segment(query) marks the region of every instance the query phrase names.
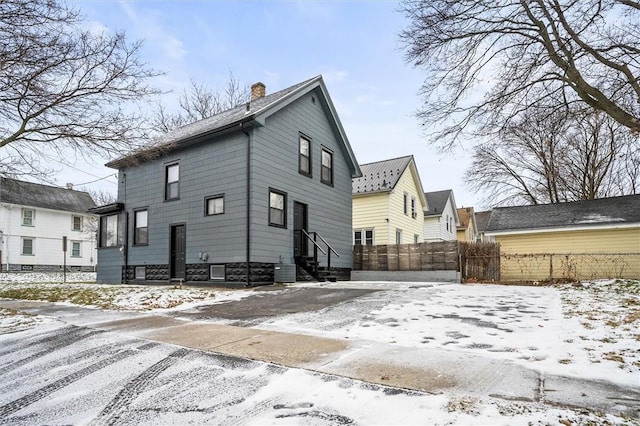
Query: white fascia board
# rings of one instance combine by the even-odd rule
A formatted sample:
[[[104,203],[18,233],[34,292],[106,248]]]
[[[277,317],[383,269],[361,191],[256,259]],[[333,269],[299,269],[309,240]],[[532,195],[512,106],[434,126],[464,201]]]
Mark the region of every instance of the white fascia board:
[[[566,227],[544,228],[514,230],[496,231],[485,231],[485,236],[517,235],[520,234],[548,233],[555,232],[579,231],[598,230],[608,230],[632,228],[640,228],[640,223],[633,223],[629,224],[610,224],[598,225],[584,226]]]

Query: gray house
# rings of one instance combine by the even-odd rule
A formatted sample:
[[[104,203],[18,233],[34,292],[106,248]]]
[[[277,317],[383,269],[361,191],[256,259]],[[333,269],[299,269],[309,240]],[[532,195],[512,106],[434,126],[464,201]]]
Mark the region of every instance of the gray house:
[[[252,85],[251,102],[168,133],[146,150],[112,161],[106,165],[120,171],[117,203],[92,209],[100,216],[97,282],[108,283],[183,280],[187,283],[219,283],[249,286],[273,283],[283,271],[297,271],[298,279],[312,279],[330,275],[338,279],[349,279],[352,265],[351,208],[351,179],[361,175],[360,169],[321,75],[266,96],[264,83]]]

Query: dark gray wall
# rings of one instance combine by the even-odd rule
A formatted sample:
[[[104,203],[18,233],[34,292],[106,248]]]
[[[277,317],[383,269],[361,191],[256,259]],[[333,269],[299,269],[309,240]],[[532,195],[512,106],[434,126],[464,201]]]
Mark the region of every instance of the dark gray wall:
[[[137,165],[120,171],[118,202],[123,203],[129,216],[128,237],[129,250],[128,265],[157,265],[169,263],[169,240],[170,224],[186,223],[186,264],[202,263],[198,256],[201,251],[209,254],[208,263],[246,262],[246,182],[247,136],[239,130],[189,147],[173,151],[158,159]],[[332,267],[352,267],[351,208],[351,175],[346,158],[339,145],[318,95],[314,91],[267,118],[265,126],[252,129],[251,164],[251,262],[293,263],[293,202],[298,201],[308,205],[310,231],[317,231],[339,252],[340,258],[332,256]],[[287,193],[287,229],[268,226],[269,186]],[[99,278],[103,281],[120,280],[123,258],[116,249],[99,251]],[[165,166],[175,161],[180,163],[180,200],[164,201]],[[298,145],[299,131],[312,138],[312,178],[298,174]],[[133,246],[134,209],[148,208],[149,246]],[[334,152],[334,187],[320,183],[321,146],[325,146]],[[205,197],[223,193],[225,197],[224,215],[205,216]],[[323,255],[321,262],[326,266],[326,259]]]
[[[96,282],[102,284],[117,284],[121,283],[122,277],[122,266],[124,261],[123,256],[118,247],[111,247],[109,248],[104,248],[98,249],[98,262],[96,268],[97,275]]]
[[[308,205],[309,231],[319,232],[337,251],[341,257],[332,256],[332,266],[352,268],[352,248],[351,225],[352,212],[351,195],[351,175],[346,158],[339,145],[318,95],[313,91],[268,118],[265,126],[255,130],[252,151],[252,244],[252,261],[278,263],[281,255],[284,263],[293,263],[293,202],[297,201]],[[287,230],[268,226],[268,196],[269,186],[287,192]],[[299,131],[311,138],[312,178],[298,173],[298,145]],[[320,182],[320,163],[322,145],[334,151],[334,187],[326,185]],[[324,255],[321,260],[326,266]]]
[[[200,263],[198,252],[209,253],[209,262],[240,262],[246,260],[244,231],[246,227],[246,159],[247,137],[239,132],[170,153],[157,160],[124,170],[126,177],[120,179],[119,201],[124,203],[129,214],[129,264],[133,265],[169,263],[169,233],[171,224],[186,223],[187,243],[186,263]],[[149,246],[133,246],[134,209],[148,207]],[[164,201],[165,165],[179,160],[179,200]],[[224,214],[205,217],[205,197],[224,193]]]

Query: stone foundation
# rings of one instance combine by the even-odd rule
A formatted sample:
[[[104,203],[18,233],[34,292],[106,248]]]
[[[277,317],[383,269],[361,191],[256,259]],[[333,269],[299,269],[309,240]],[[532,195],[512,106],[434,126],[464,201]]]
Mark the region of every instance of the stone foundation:
[[[2,272],[63,272],[63,265],[35,265],[13,264],[9,264],[7,269],[7,264],[2,264],[1,267]],[[88,266],[66,265],[66,272],[95,272],[95,266]]]
[[[225,264],[225,280],[211,280],[209,276],[210,265],[219,265],[219,263],[210,263],[187,264],[186,271],[185,284],[204,284],[240,286],[246,286],[247,276],[247,268],[246,263],[241,262]],[[169,264],[161,265],[130,265],[125,269],[123,266],[123,281],[133,283],[158,282],[166,282],[170,281],[169,274]],[[274,265],[270,263],[251,262],[249,269],[249,280],[250,286],[273,284],[274,276]],[[145,280],[139,280],[135,279],[135,268],[140,266],[145,266]]]

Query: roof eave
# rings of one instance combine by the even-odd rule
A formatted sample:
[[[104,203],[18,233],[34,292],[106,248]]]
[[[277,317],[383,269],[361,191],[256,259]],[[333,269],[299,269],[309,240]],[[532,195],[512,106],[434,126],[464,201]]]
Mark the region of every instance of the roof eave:
[[[363,196],[370,195],[381,194],[390,193],[394,191],[392,189],[388,189],[386,190],[379,190],[373,191],[359,192],[353,193],[352,191],[352,196]]]
[[[535,228],[527,228],[507,229],[497,230],[485,229],[484,233],[489,236],[504,235],[529,234],[534,233],[564,232],[569,231],[582,231],[607,229],[630,228],[640,227],[640,222],[627,223],[615,222],[608,223],[602,223],[590,225],[568,226],[545,227]]]
[[[255,113],[247,116],[226,125],[203,132],[198,134],[168,142],[154,149],[153,147],[145,149],[140,152],[131,154],[121,158],[112,161],[105,164],[105,166],[116,170],[157,158],[162,154],[169,153],[177,149],[186,147],[198,143],[203,139],[211,136],[228,133],[235,130],[239,130],[242,124],[252,123],[257,127],[262,126],[264,122],[255,118]],[[146,158],[145,153],[152,153],[152,158]]]

